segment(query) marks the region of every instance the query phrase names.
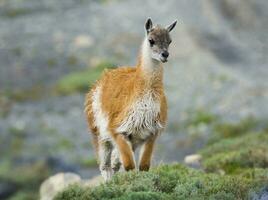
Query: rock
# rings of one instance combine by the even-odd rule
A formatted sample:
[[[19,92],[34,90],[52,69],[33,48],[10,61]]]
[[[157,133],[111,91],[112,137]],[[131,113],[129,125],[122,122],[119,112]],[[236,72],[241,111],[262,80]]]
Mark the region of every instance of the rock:
[[[74,42],[73,42],[75,47],[80,48],[86,48],[92,46],[94,43],[94,41],[92,37],[88,35],[81,35],[77,36],[74,40]]]
[[[78,184],[82,186],[88,187],[92,187],[97,186],[105,181],[103,179],[101,176],[92,177],[94,178],[87,180],[82,180],[80,176],[76,174],[72,173],[59,173],[55,175],[50,177],[41,184],[40,191],[40,199],[43,200],[52,200],[55,196],[56,194],[72,184]]]
[[[81,183],[81,179],[79,175],[72,173],[59,173],[49,178],[43,182],[40,188],[40,196],[41,200],[52,200],[57,193],[72,184],[79,183]]]
[[[191,155],[185,156],[184,160],[185,164],[189,165],[190,166],[196,167],[200,167],[201,163],[200,164],[202,157],[202,156],[198,154],[193,154]]]

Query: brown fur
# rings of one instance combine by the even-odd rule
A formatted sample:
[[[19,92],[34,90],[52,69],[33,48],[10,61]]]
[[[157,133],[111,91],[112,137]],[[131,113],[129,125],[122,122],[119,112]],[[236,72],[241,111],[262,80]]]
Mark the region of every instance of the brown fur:
[[[101,99],[102,105],[102,110],[105,111],[108,116],[109,122],[109,129],[121,153],[121,158],[125,169],[134,169],[135,165],[134,164],[133,158],[131,158],[132,153],[132,149],[129,148],[124,138],[121,134],[116,134],[116,128],[120,125],[127,115],[129,107],[137,98],[149,90],[155,94],[155,98],[160,100],[160,110],[159,117],[161,124],[165,125],[167,117],[167,108],[166,99],[164,93],[162,78],[163,76],[163,72],[162,65],[159,71],[149,75],[143,72],[140,65],[142,61],[139,61],[136,68],[128,67],[122,67],[104,72],[101,78],[87,95],[86,98],[85,109],[87,116],[89,126],[93,135],[93,141],[97,149],[98,147],[98,130],[94,123],[92,108],[92,93],[97,86],[101,84],[102,86],[102,95]],[[146,170],[150,164],[149,160],[150,160],[155,139],[148,138],[145,148],[148,147],[146,154],[142,157],[140,165],[140,170]]]
[[[146,68],[148,62],[143,60],[142,56],[140,56],[136,67],[121,67],[113,70],[105,71],[99,80],[86,96],[85,106],[85,110],[89,127],[93,136],[93,142],[95,145],[97,151],[100,144],[100,133],[94,122],[94,115],[92,105],[92,98],[96,88],[101,88],[101,94],[100,99],[101,111],[105,113],[108,121],[108,131],[113,141],[112,142],[118,149],[125,170],[130,170],[135,168],[135,163],[133,151],[135,150],[137,146],[131,136],[123,133],[118,133],[117,130],[127,118],[135,102],[149,92],[152,96],[153,100],[160,103],[160,111],[157,115],[157,117],[150,119],[156,122],[160,122],[161,126],[165,126],[167,118],[167,105],[163,85],[163,67],[161,62],[151,61],[158,63],[152,68]],[[145,26],[147,31],[147,39],[149,38],[151,51],[157,52],[160,56],[163,51],[167,51],[171,40],[169,33],[177,23],[175,22],[166,29],[157,26],[153,28],[151,20],[148,19]],[[155,133],[151,133],[144,138],[138,138],[138,144],[144,144],[142,153],[140,157],[139,170],[149,170],[151,158],[155,141],[161,130],[160,130]],[[150,43],[152,39],[155,40],[155,46]],[[168,61],[162,57],[161,57],[161,61]],[[144,54],[143,56],[149,57],[151,55]],[[151,57],[147,59],[152,59]]]

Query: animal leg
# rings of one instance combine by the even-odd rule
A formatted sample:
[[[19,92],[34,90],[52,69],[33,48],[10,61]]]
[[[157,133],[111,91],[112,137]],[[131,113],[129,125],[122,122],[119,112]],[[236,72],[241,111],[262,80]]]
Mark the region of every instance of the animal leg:
[[[111,161],[111,165],[113,172],[114,173],[118,172],[121,166],[120,156],[118,151],[117,148],[114,147],[113,151],[112,152]]]
[[[114,136],[114,140],[116,144],[117,148],[119,151],[121,159],[123,165],[125,170],[127,171],[135,169],[135,165],[134,152],[132,150],[131,144],[125,139],[123,135],[117,134],[116,135],[112,135]]]
[[[111,161],[111,155],[113,147],[112,143],[109,141],[104,141],[100,140],[99,143],[99,162],[99,168],[103,177],[105,181],[109,180],[112,176]]]
[[[150,167],[152,154],[153,152],[154,144],[157,137],[156,135],[154,136],[153,136],[146,141],[141,148],[140,154],[139,165],[139,170],[142,171],[148,171]]]

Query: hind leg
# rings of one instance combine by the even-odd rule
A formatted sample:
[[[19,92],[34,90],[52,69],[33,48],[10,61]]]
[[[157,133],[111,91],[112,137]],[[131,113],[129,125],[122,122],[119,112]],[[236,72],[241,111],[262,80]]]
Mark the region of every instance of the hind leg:
[[[112,151],[111,161],[111,165],[113,172],[114,173],[118,172],[121,166],[120,156],[118,151],[116,147],[114,147],[114,149]]]
[[[108,180],[112,177],[113,171],[112,173],[111,162],[111,153],[112,155],[113,146],[111,142],[109,141],[99,141],[98,149],[99,157],[99,167],[101,174],[106,182]]]

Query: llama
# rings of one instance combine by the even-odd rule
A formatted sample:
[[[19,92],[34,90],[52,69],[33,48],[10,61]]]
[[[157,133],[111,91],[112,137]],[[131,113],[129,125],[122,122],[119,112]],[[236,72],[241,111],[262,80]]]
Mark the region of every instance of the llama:
[[[135,169],[136,167],[134,152],[140,146],[139,166],[139,170],[144,171],[149,170],[155,141],[166,125],[167,115],[167,105],[163,85],[163,63],[167,62],[167,59],[169,55],[168,50],[171,40],[169,33],[175,26],[177,21],[165,28],[158,25],[154,26],[150,18],[145,22],[146,35],[142,45],[137,65],[136,67],[122,67],[104,72],[102,76],[91,89],[86,96],[85,105],[85,111],[87,119],[92,135],[98,158],[100,172],[105,180],[109,180],[120,168],[122,163],[126,171]]]

